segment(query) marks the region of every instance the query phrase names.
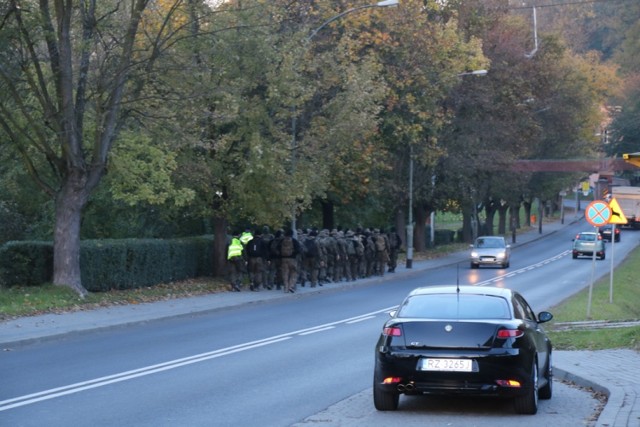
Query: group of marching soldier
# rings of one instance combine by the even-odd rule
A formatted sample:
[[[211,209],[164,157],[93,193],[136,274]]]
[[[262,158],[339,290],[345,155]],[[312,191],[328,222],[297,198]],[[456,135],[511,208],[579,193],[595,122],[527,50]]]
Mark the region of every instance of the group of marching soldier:
[[[227,247],[227,257],[229,268],[229,277],[233,291],[241,291],[247,281],[250,290],[255,291],[262,289],[281,289],[289,293],[295,293],[298,286],[306,286],[315,287],[334,282],[349,281],[375,276],[381,276],[388,272],[394,272],[397,265],[398,254],[402,244],[401,238],[394,229],[388,232],[378,229],[338,230],[317,229],[297,230],[297,236],[290,230],[279,230],[273,235],[268,227],[253,232],[246,230],[242,233],[235,233]]]

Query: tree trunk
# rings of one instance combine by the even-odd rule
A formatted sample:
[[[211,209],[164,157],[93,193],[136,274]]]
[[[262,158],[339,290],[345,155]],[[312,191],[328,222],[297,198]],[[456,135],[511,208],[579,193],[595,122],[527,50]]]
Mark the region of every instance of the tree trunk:
[[[509,208],[509,205],[505,203],[506,204],[501,204],[498,208],[498,215],[499,219],[498,224],[498,234],[503,236],[506,232],[506,220],[507,212]]]
[[[227,220],[223,217],[216,216],[213,219],[214,236],[213,261],[213,275],[217,277],[223,277],[226,273],[226,265],[227,227]]]
[[[523,202],[523,205],[525,213],[525,225],[529,226],[533,225],[531,223],[531,203],[527,201]]]
[[[473,219],[473,213],[470,205],[464,205],[463,208],[463,216],[462,235],[462,239],[464,243],[471,243],[473,240],[473,227],[472,223]]]
[[[83,298],[89,293],[82,285],[80,265],[80,231],[82,211],[87,199],[87,192],[84,184],[77,178],[70,178],[57,195],[55,201],[56,216],[54,233],[53,284],[57,286],[69,286]]]
[[[422,252],[426,250],[425,235],[426,226],[427,210],[420,206],[415,210],[416,219],[415,217],[414,238],[414,248],[416,252]]]
[[[496,203],[486,202],[485,205],[486,221],[484,225],[482,233],[490,236],[494,235],[494,221],[496,210]]]
[[[395,216],[395,222],[396,230],[400,236],[406,236],[402,240],[402,246],[405,250],[407,249],[406,244],[407,244],[406,231],[406,221],[407,223],[406,213],[401,209],[397,209]]]
[[[324,229],[332,230],[334,227],[334,207],[333,202],[329,201],[325,201],[321,201],[322,209],[322,220]]]

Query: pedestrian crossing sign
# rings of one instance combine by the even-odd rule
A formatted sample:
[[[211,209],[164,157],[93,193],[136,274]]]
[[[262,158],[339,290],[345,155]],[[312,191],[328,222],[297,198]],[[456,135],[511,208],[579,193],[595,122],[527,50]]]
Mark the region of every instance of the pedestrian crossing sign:
[[[610,224],[627,224],[628,222],[627,218],[615,198],[612,198],[609,203],[609,206],[611,210],[611,217],[609,221]]]

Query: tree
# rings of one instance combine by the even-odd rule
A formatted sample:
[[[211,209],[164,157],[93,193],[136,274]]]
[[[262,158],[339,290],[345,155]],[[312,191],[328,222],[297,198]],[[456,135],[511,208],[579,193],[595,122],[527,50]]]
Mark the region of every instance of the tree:
[[[381,117],[380,146],[391,154],[388,164],[386,191],[385,195],[396,208],[408,205],[407,189],[409,156],[413,156],[414,168],[414,206],[416,210],[415,219],[423,218],[438,206],[438,202],[434,197],[432,181],[436,166],[446,151],[444,143],[437,135],[450,118],[444,106],[444,102],[450,90],[459,83],[459,73],[486,68],[488,63],[482,52],[480,40],[474,37],[466,37],[458,29],[455,9],[432,2],[425,8],[423,1],[405,1],[388,24],[389,40],[379,47],[384,74],[390,89]],[[424,248],[424,221],[417,221],[414,236],[415,247],[419,250]]]
[[[640,73],[633,75],[628,75],[625,79],[623,92],[625,96],[621,98],[620,107],[620,111],[615,114],[610,127],[610,144],[605,147],[609,156],[621,157],[623,153],[634,153],[640,151],[640,123],[638,120],[640,113]]]
[[[70,287],[81,295],[86,295],[81,278],[79,258],[80,250],[80,227],[83,208],[106,172],[110,153],[123,126],[133,114],[135,103],[142,97],[144,85],[152,79],[158,59],[167,47],[169,39],[176,36],[180,24],[171,20],[180,16],[182,1],[176,0],[153,9],[153,13],[162,13],[161,26],[154,25],[153,14],[145,15],[150,0],[102,1],[91,0],[79,2],[57,0],[53,1],[25,2],[10,0],[4,7],[0,30],[2,65],[0,69],[0,127],[3,133],[3,143],[19,153],[25,168],[41,189],[55,201],[54,254],[53,284]],[[150,20],[141,33],[141,26],[146,18]]]

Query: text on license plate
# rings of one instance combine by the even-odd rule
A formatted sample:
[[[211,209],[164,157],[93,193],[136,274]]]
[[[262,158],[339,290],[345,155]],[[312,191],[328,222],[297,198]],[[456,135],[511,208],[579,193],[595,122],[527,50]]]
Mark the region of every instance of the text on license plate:
[[[418,370],[427,371],[445,371],[468,372],[472,372],[472,360],[468,359],[452,359],[430,358],[423,358],[418,365]]]

